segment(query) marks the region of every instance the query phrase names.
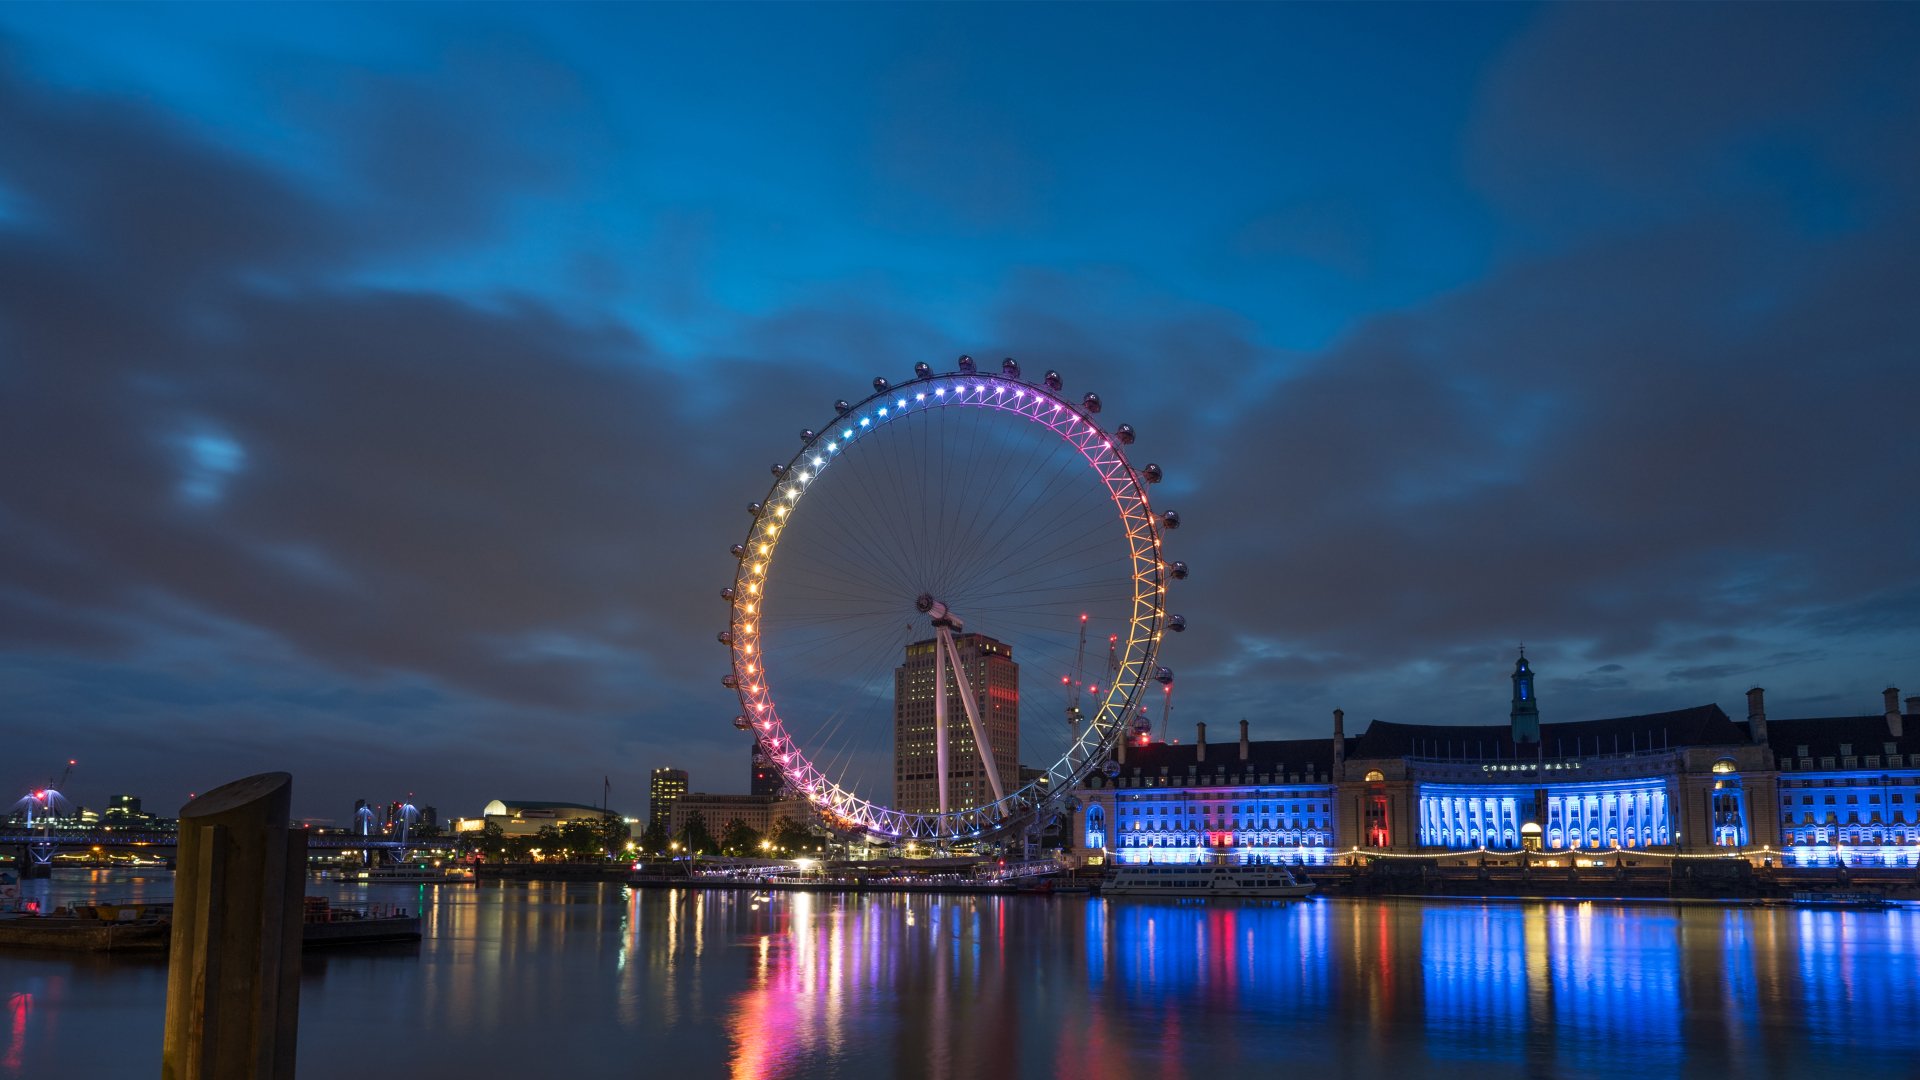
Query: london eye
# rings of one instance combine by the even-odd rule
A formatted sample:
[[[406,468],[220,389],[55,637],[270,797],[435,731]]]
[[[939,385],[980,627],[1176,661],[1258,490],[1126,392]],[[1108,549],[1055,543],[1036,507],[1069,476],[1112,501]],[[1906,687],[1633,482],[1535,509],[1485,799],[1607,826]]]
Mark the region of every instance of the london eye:
[[[1173,676],[1156,662],[1163,633],[1184,629],[1184,619],[1167,613],[1168,585],[1188,572],[1163,551],[1164,533],[1179,526],[1178,513],[1154,511],[1147,492],[1163,478],[1159,465],[1131,463],[1132,426],[1103,427],[1098,394],[1067,395],[1057,371],[1029,383],[1011,358],[994,375],[963,355],[949,373],[918,363],[905,383],[876,378],[870,396],[835,402],[824,424],[798,431],[798,451],[771,466],[772,486],[746,510],[752,516],[732,584],[721,592],[731,616],[719,639],[732,654],[723,682],[740,701],[735,726],[750,731],[791,792],[837,830],[882,841],[945,843],[984,839],[1049,818],[1140,720],[1145,687]]]

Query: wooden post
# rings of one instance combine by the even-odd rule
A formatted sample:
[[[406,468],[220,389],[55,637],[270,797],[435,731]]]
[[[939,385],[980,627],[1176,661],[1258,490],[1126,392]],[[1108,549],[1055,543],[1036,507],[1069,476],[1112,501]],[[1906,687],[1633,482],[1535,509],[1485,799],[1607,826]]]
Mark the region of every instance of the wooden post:
[[[291,775],[277,771],[234,781],[192,800],[181,809],[162,1069],[163,1080],[288,1080],[294,1077],[306,833],[289,828]]]

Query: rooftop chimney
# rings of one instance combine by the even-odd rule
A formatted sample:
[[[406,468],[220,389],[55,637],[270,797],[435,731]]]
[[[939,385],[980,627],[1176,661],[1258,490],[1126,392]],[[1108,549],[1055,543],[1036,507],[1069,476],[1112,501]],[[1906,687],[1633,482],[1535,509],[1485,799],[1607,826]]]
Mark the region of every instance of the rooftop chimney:
[[[1920,696],[1910,696],[1905,699],[1906,707],[1906,713],[1909,715],[1920,715]]]
[[[1204,722],[1198,722],[1196,740],[1196,762],[1204,762],[1206,758],[1206,726]]]
[[[1334,729],[1333,734],[1333,757],[1335,780],[1339,780],[1345,758],[1344,711],[1336,708],[1333,712]]]
[[[1250,753],[1248,730],[1248,721],[1243,718],[1239,723],[1239,759],[1245,761],[1249,759]]]
[[[1748,710],[1748,718],[1750,726],[1750,740],[1757,744],[1764,744],[1768,741],[1764,705],[1764,688],[1754,687],[1747,692]]]
[[[1894,738],[1901,738],[1903,734],[1902,716],[1899,707],[1899,692],[1897,688],[1889,687],[1884,692],[1884,698],[1886,709],[1886,717],[1889,733]]]

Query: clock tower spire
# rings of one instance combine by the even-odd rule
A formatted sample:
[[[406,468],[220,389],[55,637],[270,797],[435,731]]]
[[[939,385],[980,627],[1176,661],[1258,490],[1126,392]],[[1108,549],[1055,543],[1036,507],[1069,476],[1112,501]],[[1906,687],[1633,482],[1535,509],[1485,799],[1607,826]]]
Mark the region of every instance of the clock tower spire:
[[[1512,677],[1513,687],[1513,696],[1510,716],[1512,737],[1516,744],[1538,744],[1540,740],[1539,717],[1534,685],[1534,674],[1525,656],[1524,644],[1519,649],[1520,654]]]

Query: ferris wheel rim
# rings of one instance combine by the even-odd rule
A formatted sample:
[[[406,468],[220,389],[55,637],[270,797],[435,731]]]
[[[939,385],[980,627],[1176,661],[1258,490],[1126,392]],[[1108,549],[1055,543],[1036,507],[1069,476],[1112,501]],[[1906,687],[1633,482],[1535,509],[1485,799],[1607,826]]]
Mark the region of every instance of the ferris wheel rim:
[[[775,479],[763,501],[754,505],[754,523],[735,552],[739,562],[732,587],[723,593],[731,608],[726,640],[733,660],[726,684],[737,693],[744,721],[789,786],[834,828],[886,840],[964,841],[988,838],[1060,802],[1109,755],[1123,734],[1146,683],[1155,676],[1157,651],[1166,623],[1167,568],[1160,521],[1154,514],[1146,488],[1159,477],[1154,466],[1136,470],[1122,448],[1132,434],[1124,424],[1111,433],[1094,420],[1098,399],[1088,394],[1092,409],[1077,405],[1057,392],[1058,380],[1050,375],[1046,387],[1024,382],[1015,375],[960,371],[921,374],[897,386],[876,379],[875,392],[855,403],[835,402],[835,423],[822,431],[804,430],[800,452],[772,469]],[[854,792],[820,770],[787,730],[761,659],[755,657],[757,629],[765,617],[761,601],[786,524],[804,494],[852,445],[905,417],[945,408],[985,408],[1013,414],[1048,430],[1079,452],[1105,487],[1125,531],[1133,586],[1126,646],[1103,701],[1063,753],[1037,776],[987,803],[940,812],[898,810]]]

